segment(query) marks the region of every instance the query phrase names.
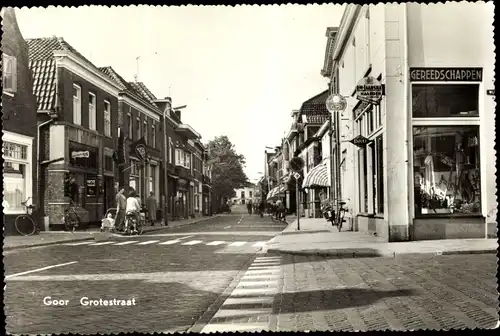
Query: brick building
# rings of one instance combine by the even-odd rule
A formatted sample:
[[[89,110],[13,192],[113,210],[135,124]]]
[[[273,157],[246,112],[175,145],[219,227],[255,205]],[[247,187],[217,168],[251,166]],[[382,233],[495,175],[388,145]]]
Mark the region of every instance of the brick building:
[[[118,97],[123,87],[105,75],[94,65],[60,37],[28,39],[30,67],[34,77],[33,91],[37,97],[38,121],[41,125],[40,154],[40,197],[44,212],[52,226],[62,225],[64,211],[73,201],[83,222],[99,221],[107,205],[114,201],[114,166],[110,164],[118,133]]]
[[[2,42],[2,78],[3,82],[2,99],[2,126],[3,130],[2,141],[4,165],[3,176],[3,198],[4,226],[6,235],[15,232],[13,222],[17,215],[26,212],[21,202],[31,197],[29,204],[38,205],[39,200],[36,191],[36,177],[37,129],[32,125],[36,125],[36,100],[32,89],[33,79],[29,68],[28,47],[22,36],[17,23],[15,12],[13,8],[2,8],[1,12],[3,29]]]

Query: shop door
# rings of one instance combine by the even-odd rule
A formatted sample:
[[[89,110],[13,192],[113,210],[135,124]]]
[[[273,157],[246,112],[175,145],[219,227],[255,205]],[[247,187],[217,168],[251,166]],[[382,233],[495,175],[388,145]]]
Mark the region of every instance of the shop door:
[[[104,212],[105,211],[110,208],[116,208],[115,195],[114,181],[113,177],[104,176],[104,208]]]

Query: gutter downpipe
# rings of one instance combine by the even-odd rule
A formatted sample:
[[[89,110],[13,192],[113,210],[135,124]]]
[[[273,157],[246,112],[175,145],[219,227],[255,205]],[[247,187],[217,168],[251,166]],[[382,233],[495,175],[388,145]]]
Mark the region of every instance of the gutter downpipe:
[[[405,39],[403,47],[404,53],[403,58],[404,56],[402,71],[402,75],[404,90],[404,102],[405,120],[407,127],[407,131],[405,135],[405,141],[406,149],[405,154],[407,185],[407,194],[408,234],[406,238],[407,240],[412,241],[414,236],[413,215],[414,208],[413,208],[412,204],[414,200],[413,193],[412,161],[413,157],[412,150],[410,143],[412,142],[409,138],[412,134],[412,121],[409,109],[411,105],[409,103],[410,96],[409,69],[409,48],[408,44],[409,42],[408,38],[409,34],[408,27],[408,12],[407,3],[403,3],[403,23],[404,39]]]
[[[41,129],[42,127],[51,123],[55,120],[51,118],[51,119],[44,122],[38,125],[37,126],[37,163],[36,167],[37,171],[36,193],[37,192],[36,199],[37,201],[36,208],[37,212],[42,214],[42,218],[45,214],[42,208],[40,193],[41,194],[40,188],[41,172],[41,167],[40,162],[41,164],[40,155],[40,139]]]

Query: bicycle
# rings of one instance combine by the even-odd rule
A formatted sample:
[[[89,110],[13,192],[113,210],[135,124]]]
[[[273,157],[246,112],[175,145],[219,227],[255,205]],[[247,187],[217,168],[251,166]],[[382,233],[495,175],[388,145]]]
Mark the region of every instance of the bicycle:
[[[271,218],[273,222],[281,222],[286,223],[286,220],[284,211],[277,211],[274,213],[270,213]]]
[[[75,209],[75,204],[71,199],[70,203],[70,207],[66,209],[65,209],[63,218],[64,224],[67,230],[73,232],[74,232],[77,227],[79,226],[80,220],[80,219]]]
[[[347,203],[345,202],[338,202],[338,207],[337,211],[335,215],[335,219],[334,221],[335,223],[332,222],[332,225],[337,226],[339,232],[341,232],[342,226],[343,223],[347,221],[344,218],[346,210],[346,209],[342,207]]]
[[[24,236],[30,236],[36,233],[39,234],[40,230],[38,226],[32,217],[34,206],[32,205],[27,205],[27,202],[32,198],[30,197],[25,201],[20,203],[25,209],[26,213],[21,215],[17,216],[14,222],[15,227],[18,233]]]

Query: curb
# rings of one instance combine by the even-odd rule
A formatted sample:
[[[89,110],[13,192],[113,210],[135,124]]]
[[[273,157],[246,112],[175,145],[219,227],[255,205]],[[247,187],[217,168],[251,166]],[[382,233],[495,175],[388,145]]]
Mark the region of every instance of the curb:
[[[294,231],[283,231],[277,234],[280,235],[286,235],[303,234],[307,234],[322,233],[326,233],[331,232],[328,230],[321,229],[317,230],[312,230]]]
[[[452,255],[475,254],[496,254],[498,249],[465,250],[453,251],[420,252],[404,252],[400,253],[394,252],[362,252],[364,251],[356,252],[330,251],[317,251],[313,250],[299,251],[275,249],[267,249],[267,253],[275,253],[283,255],[315,256],[321,256],[348,257],[352,258],[381,257],[390,257],[394,258],[399,256],[422,255]]]

